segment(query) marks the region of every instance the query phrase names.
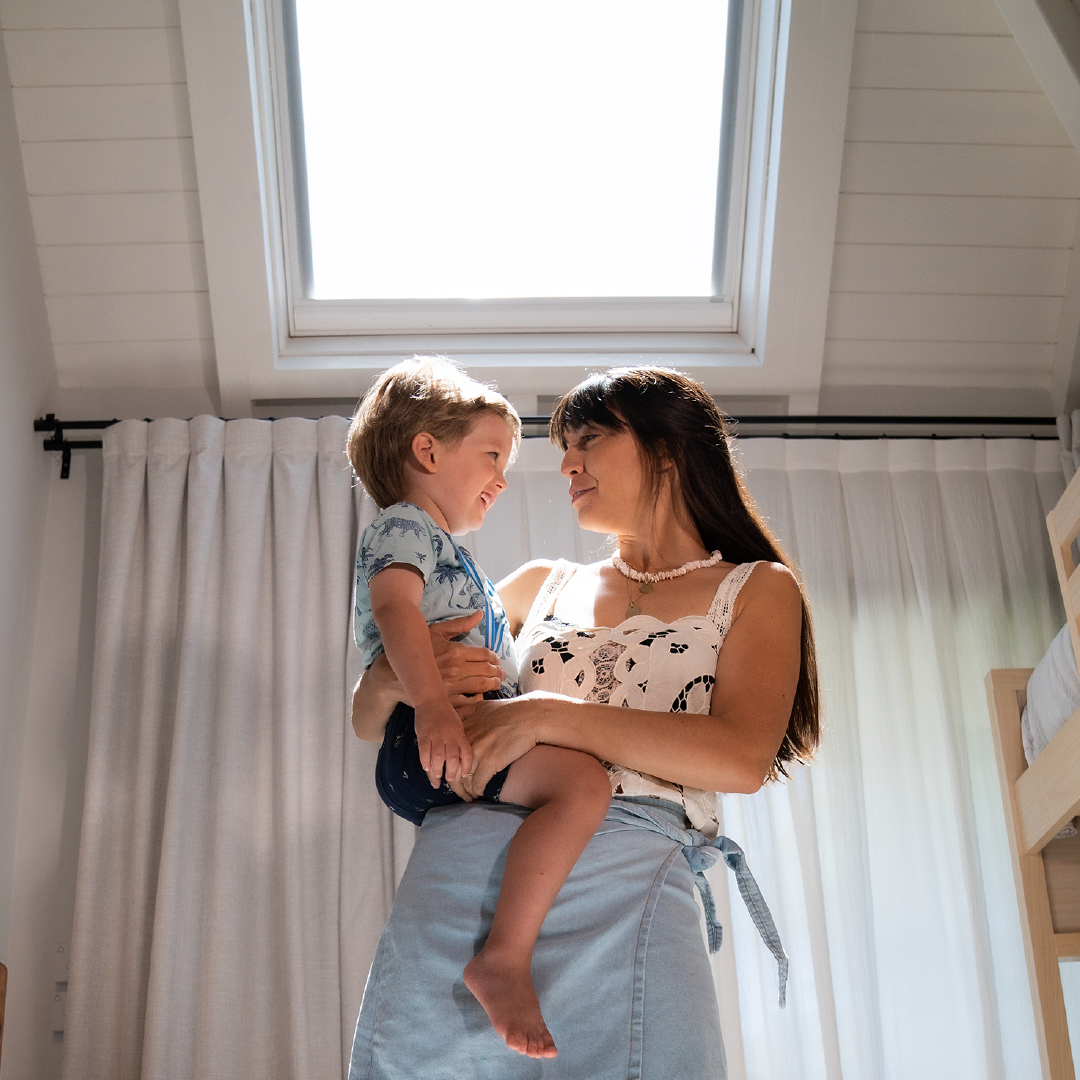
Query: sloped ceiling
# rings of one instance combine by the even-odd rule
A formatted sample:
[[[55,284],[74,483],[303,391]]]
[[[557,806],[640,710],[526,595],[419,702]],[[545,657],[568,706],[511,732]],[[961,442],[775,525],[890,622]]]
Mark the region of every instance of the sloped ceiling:
[[[825,387],[898,386],[1050,389],[1080,192],[1080,159],[993,0],[865,0],[859,5],[823,377]]]
[[[57,368],[61,388],[195,389],[204,393],[214,354],[178,11],[174,0],[4,0],[0,10]]]
[[[993,0],[861,0],[858,13],[821,386],[823,410],[902,411],[1045,412],[1062,407],[1063,302],[1069,287],[1080,202],[1080,158]],[[0,0],[0,10],[59,379],[59,402],[132,414],[214,408],[215,358],[177,0]]]

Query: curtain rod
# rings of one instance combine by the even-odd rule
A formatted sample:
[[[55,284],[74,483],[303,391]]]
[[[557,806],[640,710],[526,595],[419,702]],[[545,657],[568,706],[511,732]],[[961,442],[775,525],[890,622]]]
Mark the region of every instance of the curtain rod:
[[[726,418],[737,424],[751,426],[786,427],[813,425],[894,427],[919,426],[1043,427],[1056,425],[1056,417],[933,416],[832,415],[739,415]],[[34,420],[34,432],[51,432],[52,436],[43,441],[43,450],[62,452],[61,479],[67,479],[70,473],[71,450],[76,449],[101,449],[101,440],[67,440],[64,433],[68,430],[102,430],[118,423],[120,419],[60,421],[52,413]],[[835,433],[793,433],[784,431],[772,436],[743,436],[748,438],[777,437],[792,439],[827,438],[847,440],[893,438],[902,439],[918,438],[945,439],[960,438],[965,436],[943,436],[933,433],[926,435],[894,435],[870,433],[845,434]],[[530,427],[548,427],[551,415],[521,416],[522,425]],[[1030,436],[1039,439],[1057,439],[1053,436]],[[541,433],[525,437],[543,437]],[[970,437],[987,437],[976,434]]]
[[[824,424],[894,426],[920,425],[1043,426],[1056,426],[1056,418],[1041,416],[1028,417],[968,416],[930,416],[798,414],[794,415],[731,415],[726,418],[737,423],[779,425]],[[551,418],[547,416],[521,416],[522,424],[548,424]]]

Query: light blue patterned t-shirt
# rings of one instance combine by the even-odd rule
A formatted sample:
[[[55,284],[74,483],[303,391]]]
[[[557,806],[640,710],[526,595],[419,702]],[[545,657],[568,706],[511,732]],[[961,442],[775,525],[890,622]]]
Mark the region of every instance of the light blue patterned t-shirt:
[[[417,567],[425,580],[420,609],[429,624],[467,615],[477,610],[486,612],[483,621],[462,639],[467,643],[489,647],[499,655],[506,677],[500,692],[504,696],[517,694],[517,661],[507,619],[492,585],[470,556],[425,511],[410,503],[400,502],[383,509],[362,534],[357,561],[354,619],[354,634],[357,647],[362,650],[365,670],[385,650],[372,614],[369,582],[377,573],[395,563]]]

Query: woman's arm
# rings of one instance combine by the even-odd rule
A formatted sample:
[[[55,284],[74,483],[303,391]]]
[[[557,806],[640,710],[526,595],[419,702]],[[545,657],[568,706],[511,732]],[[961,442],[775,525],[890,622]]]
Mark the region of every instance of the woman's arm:
[[[464,716],[471,712],[484,692],[498,689],[503,675],[496,654],[485,649],[451,642],[451,638],[459,636],[476,626],[482,618],[482,611],[466,617],[450,620],[429,627],[436,659],[452,705]],[[386,724],[397,703],[409,700],[384,654],[379,656],[357,683],[353,693],[352,722],[355,733],[363,740],[381,742]],[[524,565],[499,582],[496,588],[514,636],[519,632],[538,592],[555,563],[545,560],[537,560]]]
[[[663,713],[617,708],[550,694],[530,694],[512,701],[483,702],[464,723],[475,754],[470,790],[482,790],[492,775],[539,742],[565,746],[674,782],[706,790],[753,792],[761,786],[783,738],[790,714],[800,668],[801,596],[793,575],[778,563],[758,566],[740,592],[732,625],[719,655],[710,714]]]
[[[398,682],[384,654],[380,655],[361,676],[354,689],[352,699],[352,724],[355,734],[363,741],[382,742],[386,724],[397,703],[404,699],[404,690]]]
[[[482,612],[476,612],[468,616],[438,623],[428,627],[436,661],[451,704],[463,715],[473,708],[484,692],[499,688],[503,675],[497,655],[483,647],[467,645],[450,640],[475,627],[482,618]],[[386,723],[398,702],[408,702],[408,696],[382,653],[361,677],[353,691],[352,710],[352,725],[358,738],[381,743]]]

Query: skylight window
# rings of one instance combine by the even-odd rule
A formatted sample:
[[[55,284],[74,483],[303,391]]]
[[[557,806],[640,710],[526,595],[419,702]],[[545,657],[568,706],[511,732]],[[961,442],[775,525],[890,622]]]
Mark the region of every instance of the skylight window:
[[[307,194],[306,214],[299,215],[307,294],[311,300],[393,300],[535,298],[716,297],[724,291],[730,183],[735,78],[724,79],[729,19],[728,0],[683,0],[673,5],[624,0],[557,0],[528,4],[514,0],[409,0],[380,4],[367,0],[295,0],[302,138],[294,125],[293,156]]]

